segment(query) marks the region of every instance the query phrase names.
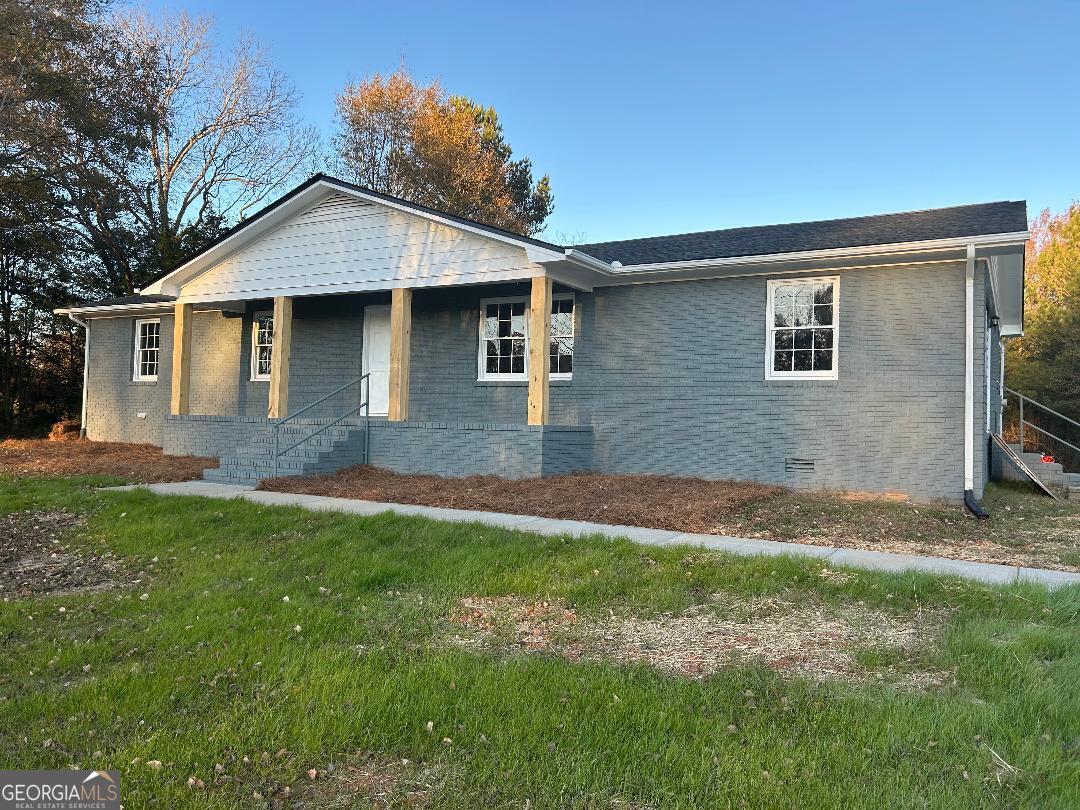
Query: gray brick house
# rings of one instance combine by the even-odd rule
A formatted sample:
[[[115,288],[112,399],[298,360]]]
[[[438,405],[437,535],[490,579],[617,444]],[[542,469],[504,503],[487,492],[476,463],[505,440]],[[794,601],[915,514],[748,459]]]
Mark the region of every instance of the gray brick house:
[[[59,310],[87,328],[83,426],[89,439],[151,443],[175,454],[218,455],[223,466],[206,474],[209,479],[251,482],[267,475],[331,471],[363,461],[398,471],[526,477],[584,470],[759,480],[793,486],[907,494],[914,499],[980,497],[989,469],[988,435],[1001,427],[1002,338],[1022,331],[1023,255],[1028,226],[1024,202],[1002,202],[829,221],[724,230],[565,247],[490,228],[318,174],[135,296]]]

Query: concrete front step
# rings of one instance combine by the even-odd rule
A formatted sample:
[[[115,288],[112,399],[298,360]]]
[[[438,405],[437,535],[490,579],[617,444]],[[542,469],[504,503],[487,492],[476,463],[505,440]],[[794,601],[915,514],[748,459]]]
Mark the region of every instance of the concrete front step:
[[[215,483],[242,485],[252,486],[256,485],[267,476],[252,475],[240,470],[228,470],[220,468],[209,468],[203,470],[203,480]]]
[[[272,433],[255,437],[251,443],[236,447],[233,452],[221,456],[218,469],[204,471],[204,481],[253,485],[265,478],[276,476],[299,476],[332,472],[364,462],[365,432],[361,426],[340,425],[329,429],[315,438],[309,439],[302,445],[279,453],[275,463],[275,445]],[[282,432],[278,446],[287,446],[298,439],[310,436],[310,426],[300,425],[295,432]]]
[[[230,457],[249,458],[253,459],[274,458],[274,447],[270,445],[259,445],[257,446],[243,446],[235,448],[229,455]],[[305,445],[279,453],[279,458],[300,459],[316,459],[325,454],[327,448],[336,445],[328,445],[324,447],[309,447]]]
[[[255,459],[232,456],[222,456],[219,460],[219,467],[231,469],[247,469],[253,471],[273,471],[275,467],[273,458]],[[276,465],[282,475],[302,474],[307,470],[316,466],[320,463],[320,458],[307,458],[303,459],[291,458],[279,458]]]

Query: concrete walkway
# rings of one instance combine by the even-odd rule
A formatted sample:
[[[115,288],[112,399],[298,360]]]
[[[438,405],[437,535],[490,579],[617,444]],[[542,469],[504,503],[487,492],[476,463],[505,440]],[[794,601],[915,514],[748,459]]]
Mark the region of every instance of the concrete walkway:
[[[370,516],[387,512],[453,522],[475,522],[544,535],[601,536],[627,539],[641,544],[658,546],[687,545],[746,556],[792,554],[827,560],[829,564],[881,571],[915,571],[956,576],[991,584],[1034,583],[1053,588],[1080,583],[1080,573],[964,561],[945,558],[818,546],[765,540],[690,533],[498,513],[379,502],[300,494],[260,491],[247,486],[218,484],[204,481],[109,487],[116,492],[142,488],[161,495],[181,495],[231,499],[238,498],[265,505],[302,507],[307,509]]]

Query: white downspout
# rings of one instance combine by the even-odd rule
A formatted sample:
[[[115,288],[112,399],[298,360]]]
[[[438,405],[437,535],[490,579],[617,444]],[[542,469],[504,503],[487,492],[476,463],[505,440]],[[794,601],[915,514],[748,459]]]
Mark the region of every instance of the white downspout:
[[[975,244],[968,244],[965,271],[965,360],[964,437],[964,492],[974,491],[974,303]]]
[[[999,394],[998,402],[999,406],[996,421],[996,433],[1000,436],[1003,431],[1003,417],[1005,397],[1004,385],[1005,373],[1005,342],[1003,338],[998,337],[999,351],[999,359],[1000,363],[998,384]]]
[[[991,402],[989,394],[992,382],[991,358],[992,354],[992,322],[988,316],[984,326],[984,372],[985,382],[984,393],[985,415],[984,430],[988,435],[994,431],[991,420]]]
[[[90,324],[89,320],[82,320],[75,315],[69,313],[68,317],[71,321],[84,328],[85,333],[84,338],[84,361],[81,410],[80,423],[80,437],[85,439],[87,432],[86,416],[87,412],[87,389],[89,358],[90,340]]]

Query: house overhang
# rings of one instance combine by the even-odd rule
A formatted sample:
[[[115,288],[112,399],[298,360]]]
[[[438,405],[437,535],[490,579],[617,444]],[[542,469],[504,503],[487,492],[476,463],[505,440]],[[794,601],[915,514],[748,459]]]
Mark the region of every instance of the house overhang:
[[[174,303],[166,301],[116,305],[89,305],[60,308],[53,310],[54,314],[64,316],[74,316],[78,318],[99,317],[120,317],[144,315],[171,314],[174,310]]]

